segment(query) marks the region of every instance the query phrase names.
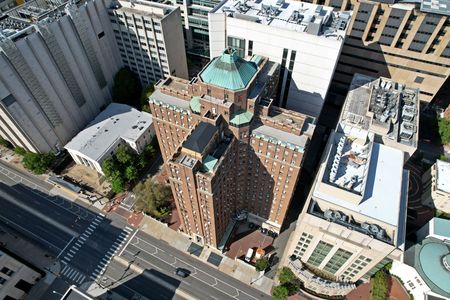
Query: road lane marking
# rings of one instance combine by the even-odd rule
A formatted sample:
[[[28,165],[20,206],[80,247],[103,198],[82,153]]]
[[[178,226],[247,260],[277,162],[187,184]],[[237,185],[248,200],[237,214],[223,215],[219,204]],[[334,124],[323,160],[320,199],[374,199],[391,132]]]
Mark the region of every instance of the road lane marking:
[[[5,217],[0,215],[0,218],[4,220],[3,221],[7,223],[7,224],[10,223],[14,224],[15,226],[26,232],[30,234],[36,238],[51,246],[52,247],[58,249],[56,250],[60,250],[62,249],[56,246],[50,242],[37,235],[11,220]]]
[[[123,252],[128,246],[139,230],[140,229],[137,229],[128,240],[128,241],[122,249],[120,253],[118,254],[119,256],[122,255]]]

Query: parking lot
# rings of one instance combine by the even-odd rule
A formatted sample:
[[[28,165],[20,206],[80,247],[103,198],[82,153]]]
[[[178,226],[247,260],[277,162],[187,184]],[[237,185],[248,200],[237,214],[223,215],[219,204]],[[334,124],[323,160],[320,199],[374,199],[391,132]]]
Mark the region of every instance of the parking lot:
[[[230,241],[228,245],[229,250],[224,254],[228,257],[233,259],[236,258],[243,259],[249,248],[254,248],[255,250],[259,247],[265,250],[266,254],[270,253],[273,249],[272,245],[274,241],[274,237],[262,233],[259,227],[255,227],[251,228],[250,227],[248,222],[242,222],[237,225],[234,230],[231,236]]]

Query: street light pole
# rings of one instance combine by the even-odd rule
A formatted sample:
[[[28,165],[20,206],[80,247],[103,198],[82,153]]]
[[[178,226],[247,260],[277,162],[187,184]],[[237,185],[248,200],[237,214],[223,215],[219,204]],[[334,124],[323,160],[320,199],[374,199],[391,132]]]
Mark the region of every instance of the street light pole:
[[[55,294],[62,296],[65,296],[63,294],[58,292],[54,290],[53,289],[52,293]]]

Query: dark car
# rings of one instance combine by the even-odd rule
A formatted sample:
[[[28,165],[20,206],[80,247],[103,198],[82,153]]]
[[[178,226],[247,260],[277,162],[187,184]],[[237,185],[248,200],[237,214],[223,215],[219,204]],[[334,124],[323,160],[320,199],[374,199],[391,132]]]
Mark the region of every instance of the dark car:
[[[266,236],[268,232],[268,230],[266,228],[261,228],[261,233],[265,234]]]
[[[278,233],[274,232],[272,232],[271,235],[273,238],[277,238],[278,237]]]
[[[252,229],[255,227],[255,224],[253,223],[249,223],[248,226],[251,230]]]
[[[190,275],[190,271],[182,268],[177,268],[174,273],[176,275],[180,277],[185,278],[189,276]]]

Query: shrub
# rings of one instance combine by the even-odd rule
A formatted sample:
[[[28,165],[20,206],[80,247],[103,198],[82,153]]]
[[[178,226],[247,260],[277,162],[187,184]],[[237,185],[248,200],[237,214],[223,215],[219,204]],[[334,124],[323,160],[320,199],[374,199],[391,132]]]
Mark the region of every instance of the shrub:
[[[17,154],[18,154],[22,156],[24,156],[27,152],[24,148],[20,147],[14,147],[13,151]]]
[[[26,152],[24,155],[22,162],[25,167],[26,168],[30,170],[34,173],[39,175],[44,173],[47,171],[55,157],[53,153],[44,153],[40,154],[38,153]]]
[[[263,257],[256,261],[255,267],[258,272],[266,270],[269,266],[269,262],[267,258]]]
[[[279,285],[274,288],[272,292],[272,296],[273,296],[275,300],[284,300],[288,298],[289,293],[288,289],[284,286],[283,285]]]

